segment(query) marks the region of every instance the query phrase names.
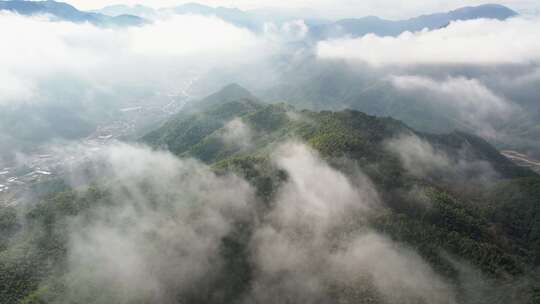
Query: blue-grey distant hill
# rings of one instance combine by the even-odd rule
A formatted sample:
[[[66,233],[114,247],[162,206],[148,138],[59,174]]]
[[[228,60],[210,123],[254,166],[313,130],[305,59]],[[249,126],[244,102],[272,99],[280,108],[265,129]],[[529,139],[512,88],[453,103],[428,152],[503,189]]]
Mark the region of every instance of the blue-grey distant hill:
[[[256,31],[261,30],[263,25],[263,22],[251,14],[236,8],[218,7],[211,7],[195,3],[189,3],[181,5],[175,7],[162,9],[164,11],[173,12],[177,14],[195,14],[207,16],[215,16],[234,25]]]
[[[182,15],[191,14],[207,16],[214,16],[239,27],[245,28],[254,31],[260,31],[263,27],[264,21],[257,16],[248,12],[236,8],[218,7],[213,7],[195,3],[187,3],[178,6],[156,9],[141,5],[136,5],[132,6],[120,4],[107,6],[94,12],[114,17],[124,14],[134,15],[145,18],[153,18],[157,16],[161,13]]]
[[[482,6],[460,8],[449,12],[425,15],[405,20],[391,21],[372,16],[355,19],[343,19],[330,24],[312,27],[312,36],[316,39],[325,39],[338,37],[348,35],[348,36],[357,37],[372,33],[381,36],[396,36],[404,32],[409,31],[413,32],[425,29],[432,30],[446,27],[451,21],[481,19],[481,18],[504,20],[518,15],[516,12],[504,6],[495,4],[480,5]]]
[[[74,22],[80,23],[87,22],[101,26],[137,26],[146,23],[146,20],[140,17],[132,15],[127,15],[109,16],[98,13],[81,11],[70,5],[65,3],[53,1],[22,1],[0,1],[0,10],[9,11],[25,16],[40,15],[46,14],[51,16],[58,20]]]
[[[504,6],[495,4],[486,4],[481,6],[461,8],[448,12],[425,15],[405,20],[392,21],[373,16],[345,19],[336,21],[312,19],[304,21],[310,26],[311,36],[316,40],[332,38],[343,36],[351,36],[356,37],[371,33],[383,36],[396,36],[406,31],[419,31],[426,28],[430,30],[446,27],[451,21],[478,19],[482,18],[503,20],[517,15],[516,12]],[[270,12],[262,13],[258,11],[244,11],[236,8],[218,7],[213,7],[195,3],[189,3],[156,10],[152,8],[140,5],[131,6],[123,5],[114,5],[105,7],[95,12],[113,17],[125,14],[135,15],[148,18],[155,16],[160,12],[178,14],[194,14],[208,16],[215,16],[234,25],[256,31],[262,30],[265,22],[273,22],[278,24],[292,20],[301,19],[290,15],[286,17],[282,14]]]
[[[114,4],[116,5],[111,5],[104,7],[100,9],[91,11],[92,12],[103,14],[108,16],[115,17],[122,15],[132,15],[137,16],[143,18],[153,18],[156,14],[156,10],[153,8],[138,4],[133,6],[122,4]]]
[[[223,7],[214,7],[192,2],[194,3],[187,3],[176,6],[157,9],[141,5],[136,5],[132,6],[123,4],[106,6],[93,12],[104,14],[110,16],[117,16],[123,14],[128,14],[150,19],[157,17],[160,13],[171,14],[186,15],[190,14],[208,16],[214,16],[236,26],[258,32],[263,30],[265,23],[270,22],[277,24],[281,24],[292,20],[305,19],[291,14],[286,14],[278,10],[265,9],[244,11],[237,8]],[[331,20],[315,19],[307,19],[306,24],[311,25],[330,24]]]

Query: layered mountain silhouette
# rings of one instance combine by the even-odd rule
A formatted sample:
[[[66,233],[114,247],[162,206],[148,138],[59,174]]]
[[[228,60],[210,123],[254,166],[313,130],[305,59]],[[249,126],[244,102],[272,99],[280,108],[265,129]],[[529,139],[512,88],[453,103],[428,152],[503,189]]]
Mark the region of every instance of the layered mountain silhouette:
[[[285,103],[269,104],[263,102],[246,89],[237,84],[230,84],[219,91],[205,98],[188,104],[185,109],[169,120],[161,127],[144,136],[142,140],[156,147],[166,147],[177,155],[192,156],[208,161],[222,161],[227,153],[219,149],[226,147],[214,141],[222,128],[234,118],[242,118],[247,125],[258,133],[254,141],[253,151],[266,148],[267,144],[278,141],[280,136],[287,138],[297,137],[313,143],[330,154],[342,155],[349,153],[342,148],[354,153],[361,153],[375,150],[373,161],[385,152],[380,150],[384,141],[403,134],[413,134],[423,138],[427,141],[448,151],[450,155],[459,153],[455,149],[465,145],[479,159],[489,162],[503,176],[511,177],[520,176],[532,176],[536,174],[520,168],[501,155],[488,143],[478,137],[462,132],[455,132],[444,135],[433,135],[417,131],[400,121],[392,118],[372,116],[359,111],[349,110],[335,112],[331,111],[322,111],[298,110],[294,107]],[[321,137],[314,135],[326,131],[332,133]],[[215,148],[215,153],[205,154]],[[361,141],[362,137],[370,140]],[[236,152],[227,156],[233,156]]]
[[[413,32],[425,29],[432,30],[441,28],[447,26],[450,22],[462,20],[481,19],[493,19],[504,20],[508,18],[516,16],[516,12],[504,6],[495,4],[480,5],[482,6],[460,8],[449,12],[424,15],[409,19],[392,21],[373,16],[355,19],[343,19],[330,24],[318,26],[312,29],[312,35],[318,39],[327,39],[346,35],[354,37],[362,36],[370,33],[382,36],[396,36],[407,31]]]
[[[266,22],[272,22],[281,23],[296,19],[292,16],[285,18],[281,15],[274,16],[266,14],[262,17],[260,13],[225,7],[212,7],[196,3],[189,3],[169,8],[155,9],[141,5],[130,6],[124,5],[113,5],[89,12],[81,11],[66,3],[49,0],[45,1],[28,1],[14,0],[12,1],[0,1],[0,9],[14,12],[23,15],[34,15],[45,14],[50,15],[59,20],[75,22],[88,22],[103,26],[135,26],[144,24],[160,13],[173,14],[194,14],[208,16],[214,16],[240,27],[255,31],[262,31]],[[504,6],[495,4],[487,4],[479,6],[461,8],[448,12],[425,15],[405,20],[387,20],[374,16],[344,19],[335,21],[323,20],[305,20],[310,27],[310,38],[320,40],[345,36],[357,37],[370,33],[382,36],[395,36],[407,31],[433,30],[447,26],[451,22],[461,20],[481,19],[482,18],[504,20],[517,15],[516,12]]]
[[[97,10],[93,10],[90,12],[98,13],[114,17],[122,15],[133,15],[145,18],[151,17],[155,16],[156,12],[153,8],[142,5],[135,5],[131,6],[122,4],[118,4],[114,5],[110,5]]]
[[[304,20],[310,27],[311,37],[318,40],[342,36],[360,36],[370,33],[387,36],[388,35],[395,36],[407,31],[419,31],[425,29],[432,30],[447,26],[451,21],[478,19],[482,18],[503,20],[518,15],[515,11],[502,5],[492,4],[460,8],[452,11],[425,15],[405,20],[387,20],[373,16],[345,19],[335,21],[325,20]],[[163,12],[182,14],[197,14],[209,16],[215,16],[238,26],[254,30],[261,30],[266,22],[273,22],[280,23],[301,18],[291,16],[285,17],[281,14],[271,13],[262,14],[257,11],[243,11],[235,8],[219,7],[212,7],[196,3],[189,3],[178,6],[156,10],[149,7],[138,5],[134,6],[120,5],[108,6],[96,12],[113,16],[124,14],[134,14],[143,17],[154,15]]]
[[[58,20],[74,22],[78,23],[87,22],[102,26],[137,26],[146,23],[147,21],[140,17],[132,15],[123,14],[113,17],[98,13],[81,11],[66,3],[53,1],[47,0],[49,1],[0,1],[0,10],[9,11],[22,15],[28,16],[39,15],[49,15]]]

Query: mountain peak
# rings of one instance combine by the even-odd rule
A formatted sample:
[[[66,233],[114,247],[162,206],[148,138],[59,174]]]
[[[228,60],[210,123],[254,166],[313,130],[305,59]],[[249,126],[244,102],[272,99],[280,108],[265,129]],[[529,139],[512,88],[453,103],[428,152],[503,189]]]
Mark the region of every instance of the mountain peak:
[[[28,16],[46,14],[53,16],[55,20],[60,20],[78,23],[85,22],[89,22],[101,26],[138,26],[147,22],[144,19],[136,16],[129,16],[125,15],[120,18],[113,17],[98,13],[81,11],[69,4],[50,0],[44,1],[28,1],[16,0],[14,1],[0,1],[0,10],[4,10],[14,12],[21,15]]]
[[[232,83],[222,88],[220,91],[219,91],[209,96],[202,100],[199,104],[208,105],[212,105],[221,103],[225,103],[233,101],[249,99],[250,100],[257,100],[257,98],[250,92],[246,89],[236,83]]]
[[[425,29],[434,30],[439,29],[446,26],[453,21],[463,20],[484,19],[491,19],[504,20],[518,15],[518,13],[505,6],[497,4],[484,4],[484,5],[464,7],[450,11],[425,15],[403,20],[387,20],[372,16],[357,18],[342,19],[330,24],[326,24],[313,28],[312,32],[317,39],[325,39],[348,35],[350,36],[357,37],[371,33],[381,36],[397,36],[407,31],[414,32]]]
[[[241,86],[235,83],[231,83],[223,88],[217,92],[210,95],[201,100],[193,102],[187,105],[184,110],[187,112],[199,111],[204,110],[219,104],[223,104],[236,101],[249,100],[258,103],[258,99],[249,91]]]
[[[503,20],[519,15],[517,12],[505,6],[498,4],[482,4],[484,5],[464,7],[448,12],[451,16],[457,19],[466,19],[487,18]]]
[[[243,98],[244,97],[253,97],[253,95],[248,90],[236,83],[230,83],[221,89],[217,94],[237,95]]]

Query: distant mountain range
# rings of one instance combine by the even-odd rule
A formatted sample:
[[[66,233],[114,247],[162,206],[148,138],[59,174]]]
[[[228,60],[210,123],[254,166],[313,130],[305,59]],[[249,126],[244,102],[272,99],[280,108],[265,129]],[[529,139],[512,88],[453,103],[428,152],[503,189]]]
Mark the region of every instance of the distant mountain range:
[[[346,35],[355,37],[371,33],[383,36],[395,36],[407,31],[419,31],[426,28],[430,30],[446,27],[451,21],[478,19],[482,18],[504,20],[519,14],[506,6],[494,4],[487,4],[482,6],[460,8],[449,12],[438,13],[421,16],[405,20],[392,21],[373,16],[360,18],[342,19],[337,21],[313,19],[305,20],[306,24],[310,26],[311,37],[316,40],[332,38]],[[123,5],[108,6],[95,12],[115,17],[124,14],[132,14],[147,18],[154,17],[161,13],[190,14],[197,14],[209,16],[216,16],[235,25],[253,30],[263,30],[265,22],[283,23],[289,21],[302,18],[271,11],[243,11],[235,8],[217,7],[212,7],[194,3],[189,3],[174,7],[156,10],[152,8],[140,5],[131,6]]]
[[[0,1],[0,10],[4,10],[14,12],[18,14],[27,16],[48,14],[58,20],[74,22],[78,23],[87,22],[101,26],[138,26],[148,22],[139,16],[123,14],[115,16],[110,16],[98,13],[81,11],[70,5],[65,3],[53,1]]]
[[[237,26],[254,31],[263,31],[265,22],[273,22],[278,24],[297,19],[303,19],[292,16],[269,12],[263,13],[259,11],[243,11],[237,8],[217,7],[212,7],[196,3],[189,3],[173,7],[157,9],[141,5],[130,6],[126,5],[117,5],[107,6],[101,9],[87,12],[78,10],[69,4],[53,1],[0,1],[0,10],[8,10],[23,15],[29,15],[48,14],[60,20],[75,22],[88,22],[102,26],[136,26],[144,24],[162,14],[195,14],[207,16],[215,16]],[[310,27],[310,37],[314,40],[321,40],[345,36],[357,37],[370,33],[382,36],[395,36],[407,31],[433,30],[447,26],[451,21],[478,19],[482,18],[503,20],[518,15],[516,12],[504,6],[495,4],[488,4],[474,7],[465,7],[448,12],[425,15],[405,20],[392,21],[373,16],[358,18],[343,19],[335,21],[314,19],[305,21]]]
[[[133,15],[145,18],[151,18],[156,16],[156,12],[153,8],[141,5],[136,5],[130,6],[122,4],[118,4],[116,5],[110,5],[97,10],[93,10],[90,12],[103,14],[108,16],[115,17],[122,15]]]
[[[154,9],[150,7],[139,5],[130,6],[126,5],[111,5],[98,10],[94,10],[93,12],[115,17],[122,15],[129,14],[151,19],[163,14],[178,14],[182,15],[189,14],[193,14],[207,16],[215,16],[234,25],[256,31],[262,30],[264,25],[265,20],[257,15],[252,13],[235,8],[219,7],[212,7],[196,3],[188,3],[177,6],[158,9]]]
[[[445,27],[451,22],[461,20],[484,19],[493,19],[504,20],[518,15],[518,13],[502,5],[491,4],[481,5],[482,6],[460,8],[449,12],[424,15],[410,19],[393,21],[389,20],[385,20],[378,17],[372,16],[356,19],[343,19],[330,24],[318,26],[311,29],[313,36],[318,39],[327,39],[347,35],[355,37],[362,36],[371,33],[381,36],[396,36],[407,31],[413,32],[425,29],[432,30]]]
[[[190,3],[170,8],[163,9],[160,11],[170,12],[178,14],[195,14],[207,16],[216,16],[226,21],[241,27],[256,30],[262,29],[263,22],[249,13],[236,8],[216,7],[211,7],[195,3]]]

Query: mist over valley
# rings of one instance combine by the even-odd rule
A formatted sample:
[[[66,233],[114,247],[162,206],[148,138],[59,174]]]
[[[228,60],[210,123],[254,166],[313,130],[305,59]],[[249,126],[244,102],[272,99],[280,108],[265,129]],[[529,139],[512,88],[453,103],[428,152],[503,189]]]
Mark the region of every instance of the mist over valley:
[[[0,255],[0,303],[172,303],[404,303],[409,304],[538,303],[540,298],[540,53],[538,3],[522,0],[491,3],[452,0],[445,4],[416,1],[405,4],[391,0],[358,2],[316,0],[306,9],[305,1],[249,3],[242,1],[187,3],[170,1],[110,3],[106,0],[93,2],[0,1]]]

